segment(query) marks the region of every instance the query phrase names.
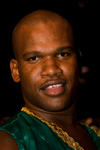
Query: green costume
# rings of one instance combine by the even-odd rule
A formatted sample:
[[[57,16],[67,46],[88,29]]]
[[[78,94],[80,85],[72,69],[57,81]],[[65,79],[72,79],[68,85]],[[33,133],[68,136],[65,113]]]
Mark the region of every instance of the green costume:
[[[70,143],[64,142],[64,141],[61,137],[57,136],[60,135],[53,131],[53,129],[44,122],[37,118],[31,115],[30,115],[23,111],[21,111],[15,116],[11,118],[5,122],[1,125],[0,126],[0,130],[3,130],[12,135],[16,141],[18,145],[19,149],[20,150],[71,150],[75,148],[71,148],[69,145],[72,145],[74,146],[75,143]],[[99,150],[100,150],[100,137],[90,128],[86,126],[82,125],[88,132],[93,139],[98,149]],[[68,138],[67,140],[69,141]],[[81,150],[81,148],[79,149]],[[66,136],[65,137],[66,139]]]

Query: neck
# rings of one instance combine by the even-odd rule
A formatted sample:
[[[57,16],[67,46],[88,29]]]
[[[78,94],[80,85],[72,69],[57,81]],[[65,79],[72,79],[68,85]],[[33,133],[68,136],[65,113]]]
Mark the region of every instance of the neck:
[[[76,102],[74,102],[72,106],[69,108],[65,110],[57,112],[51,112],[43,110],[40,109],[32,105],[33,106],[29,105],[26,105],[25,103],[25,107],[26,107],[32,112],[39,117],[43,119],[47,120],[51,122],[53,122],[59,126],[63,125],[64,126],[75,126],[77,124],[76,117]]]

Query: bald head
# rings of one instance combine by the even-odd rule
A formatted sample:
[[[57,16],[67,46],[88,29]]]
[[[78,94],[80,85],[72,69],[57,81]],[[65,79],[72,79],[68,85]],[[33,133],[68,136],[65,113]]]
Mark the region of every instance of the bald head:
[[[35,11],[29,14],[23,18],[21,20],[16,26],[14,29],[12,36],[12,40],[13,48],[15,56],[16,58],[17,56],[17,52],[19,48],[19,41],[22,29],[24,28],[22,27],[28,26],[32,26],[32,27],[36,26],[36,25],[41,23],[42,24],[47,24],[49,22],[56,23],[54,22],[59,23],[61,23],[63,26],[64,27],[66,26],[68,29],[70,33],[71,36],[71,38],[73,33],[72,28],[70,24],[66,19],[55,13],[50,11],[44,10],[38,10],[36,11]]]
[[[35,11],[29,14],[23,18],[21,20],[17,25],[15,29],[20,27],[20,26],[25,24],[26,25],[32,25],[33,26],[37,24],[38,23],[42,22],[43,23],[47,23],[49,21],[60,21],[58,20],[62,21],[61,20],[66,22],[66,19],[65,19],[56,13],[52,12],[53,11],[43,10],[39,10]]]

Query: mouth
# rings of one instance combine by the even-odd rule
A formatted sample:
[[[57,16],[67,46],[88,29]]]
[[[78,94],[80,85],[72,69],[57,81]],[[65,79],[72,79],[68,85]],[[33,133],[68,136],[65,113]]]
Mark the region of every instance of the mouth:
[[[60,81],[50,81],[43,85],[43,87],[41,89],[46,95],[54,97],[57,96],[61,95],[65,90],[66,86],[66,83],[62,80],[58,80]]]

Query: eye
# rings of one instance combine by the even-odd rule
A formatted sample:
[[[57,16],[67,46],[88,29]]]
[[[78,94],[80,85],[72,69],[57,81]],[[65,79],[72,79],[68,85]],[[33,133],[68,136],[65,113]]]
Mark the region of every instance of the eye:
[[[61,57],[65,57],[69,55],[69,53],[63,52],[62,52],[56,56],[60,58]]]
[[[30,58],[26,60],[30,61],[34,61],[40,59],[36,56],[32,57],[30,57]]]

